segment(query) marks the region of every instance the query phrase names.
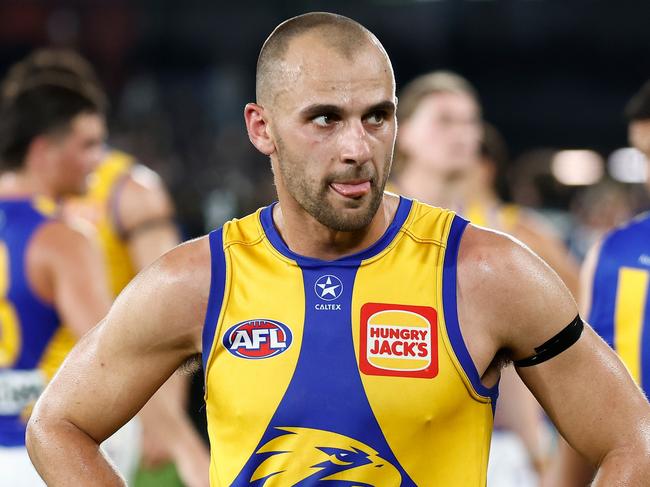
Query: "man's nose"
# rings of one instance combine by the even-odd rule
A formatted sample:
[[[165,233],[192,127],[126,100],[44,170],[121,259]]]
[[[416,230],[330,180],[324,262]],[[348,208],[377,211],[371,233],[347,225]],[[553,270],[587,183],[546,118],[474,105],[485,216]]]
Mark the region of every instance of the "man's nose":
[[[372,154],[369,140],[369,136],[361,120],[355,120],[346,124],[345,128],[342,133],[340,142],[341,146],[341,160],[346,163],[353,164],[360,164],[365,162],[372,158]]]

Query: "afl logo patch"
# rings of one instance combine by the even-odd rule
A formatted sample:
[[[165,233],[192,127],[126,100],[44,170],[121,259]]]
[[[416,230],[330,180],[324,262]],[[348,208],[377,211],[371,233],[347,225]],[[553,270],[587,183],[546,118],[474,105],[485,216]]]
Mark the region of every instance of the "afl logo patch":
[[[292,341],[292,333],[290,328],[283,323],[274,320],[266,319],[255,319],[238,323],[229,328],[224,335],[222,341],[224,347],[234,356],[247,359],[260,359],[269,358],[280,354],[287,350],[291,345]]]
[[[432,378],[438,374],[437,319],[437,312],[431,307],[375,303],[365,303],[361,309],[360,351],[359,349],[360,369],[364,374],[369,375]]]

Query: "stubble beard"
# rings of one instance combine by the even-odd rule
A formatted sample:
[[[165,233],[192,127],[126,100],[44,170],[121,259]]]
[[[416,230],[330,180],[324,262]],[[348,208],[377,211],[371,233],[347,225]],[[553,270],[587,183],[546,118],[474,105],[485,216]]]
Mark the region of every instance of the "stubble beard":
[[[328,198],[333,190],[329,184],[337,178],[341,178],[342,174],[332,175],[322,181],[307,178],[305,174],[296,172],[296,168],[302,166],[288,152],[281,141],[277,146],[278,163],[282,179],[287,190],[293,198],[306,212],[323,225],[335,231],[348,232],[361,230],[370,224],[380,206],[392,159],[390,154],[384,164],[384,173],[382,181],[377,181],[377,173],[369,174],[372,169],[365,169],[361,166],[357,166],[346,175],[353,179],[370,177],[370,193],[357,200],[350,200],[351,205],[345,205],[341,208],[337,208],[330,203]]]

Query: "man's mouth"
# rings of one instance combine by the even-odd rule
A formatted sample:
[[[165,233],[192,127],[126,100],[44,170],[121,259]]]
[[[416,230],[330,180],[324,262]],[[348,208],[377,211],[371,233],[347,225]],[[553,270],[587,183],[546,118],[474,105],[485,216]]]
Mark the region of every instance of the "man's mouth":
[[[331,182],[329,186],[342,196],[349,198],[359,198],[370,192],[371,188],[371,184],[369,180],[350,180],[352,181],[340,182]]]

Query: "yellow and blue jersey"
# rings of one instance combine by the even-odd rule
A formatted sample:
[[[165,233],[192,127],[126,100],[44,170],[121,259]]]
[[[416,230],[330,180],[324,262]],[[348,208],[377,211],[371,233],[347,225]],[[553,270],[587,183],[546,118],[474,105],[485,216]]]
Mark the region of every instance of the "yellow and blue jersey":
[[[69,211],[77,218],[87,221],[97,231],[97,240],[101,249],[109,282],[110,290],[115,298],[136,274],[129,252],[124,230],[121,226],[118,216],[117,207],[122,189],[135,163],[134,157],[118,150],[110,149],[105,157],[95,171],[89,176],[88,190],[84,196],[71,199],[68,203]]]
[[[21,446],[25,444],[25,427],[31,408],[46,384],[49,372],[46,363],[60,330],[60,321],[55,309],[49,304],[44,302],[33,292],[27,279],[25,262],[28,246],[36,231],[50,220],[53,207],[43,199],[2,199],[0,203],[0,446]]]
[[[212,263],[212,281],[203,335],[203,363],[205,372],[208,427],[212,448],[210,479],[212,486],[273,486],[306,485],[419,486],[431,485],[484,486],[497,387],[484,387],[461,334],[456,308],[456,263],[460,239],[467,222],[453,213],[402,198],[392,224],[375,244],[359,253],[330,262],[298,255],[287,248],[272,221],[273,204],[245,218],[229,222],[209,235]]]
[[[624,226],[609,233],[603,241],[594,274],[590,314],[588,320],[591,325],[620,356],[633,377],[646,393],[650,392],[650,301],[648,297],[650,270],[650,212],[636,218]]]

